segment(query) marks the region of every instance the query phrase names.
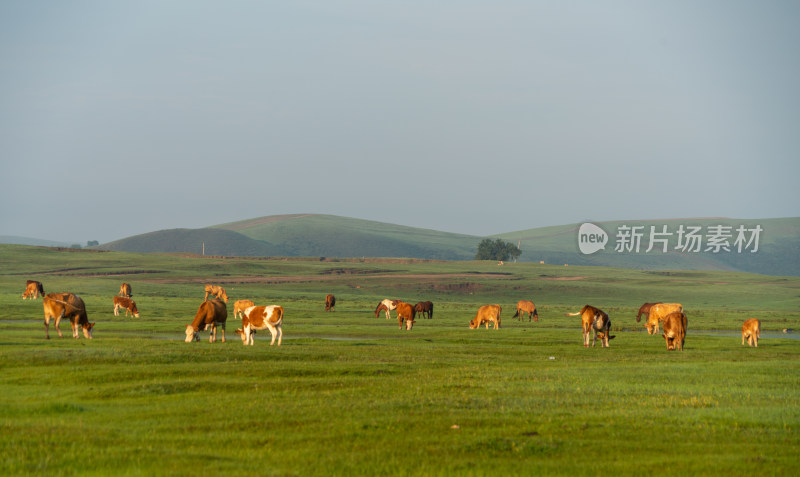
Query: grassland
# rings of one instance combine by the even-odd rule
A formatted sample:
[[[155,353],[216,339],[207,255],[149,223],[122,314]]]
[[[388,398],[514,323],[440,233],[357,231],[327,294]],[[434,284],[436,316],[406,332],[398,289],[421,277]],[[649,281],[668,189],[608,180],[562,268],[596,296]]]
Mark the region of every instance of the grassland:
[[[0,417],[0,475],[473,475],[746,475],[794,475],[800,461],[800,342],[790,330],[800,329],[800,279],[729,272],[656,272],[589,267],[386,259],[352,260],[228,258],[79,251],[0,245],[0,377],[4,403]],[[232,299],[249,298],[259,303],[285,306],[284,346],[269,348],[268,333],[259,333],[254,347],[244,347],[233,332],[238,322],[229,317],[227,343],[183,343],[183,329],[201,302],[203,282],[224,285]],[[95,327],[95,340],[44,339],[41,302],[20,299],[26,278],[42,280],[46,291],[72,291],[82,296]],[[666,352],[663,339],[647,335],[633,317],[640,303],[653,300],[682,302],[690,315],[685,352]],[[608,349],[583,349],[578,319],[564,316],[588,302],[609,311],[616,337]],[[396,321],[373,317],[376,303],[384,297],[435,302],[434,319],[419,319],[411,332],[400,331]],[[469,330],[466,325],[479,304],[498,303],[504,307],[501,330]],[[131,283],[142,318],[114,317],[110,300],[123,281]],[[762,319],[763,336],[758,349],[741,346],[740,325],[749,316]],[[539,323],[513,321],[513,302],[532,298],[539,307]],[[324,294],[337,295],[336,312],[323,312]]]

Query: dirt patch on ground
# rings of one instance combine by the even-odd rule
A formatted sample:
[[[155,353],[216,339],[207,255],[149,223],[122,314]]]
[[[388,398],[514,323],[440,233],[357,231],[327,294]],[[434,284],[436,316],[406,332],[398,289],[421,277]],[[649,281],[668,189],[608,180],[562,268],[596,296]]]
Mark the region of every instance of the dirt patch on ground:
[[[539,277],[538,279],[544,280],[563,281],[567,281],[580,280],[588,278],[587,276],[575,276],[573,277]]]
[[[157,283],[207,283],[212,282],[219,285],[262,283],[267,284],[290,283],[323,281],[342,280],[353,280],[352,275],[332,275],[322,276],[318,275],[308,276],[275,276],[271,277],[257,276],[225,277],[205,278],[177,279],[163,278],[140,280],[144,282]],[[378,278],[383,279],[431,279],[454,278],[474,278],[478,277],[489,278],[499,278],[498,274],[492,274],[461,273],[459,274],[397,274],[369,275],[370,279]],[[481,286],[477,284],[467,284],[471,286]]]

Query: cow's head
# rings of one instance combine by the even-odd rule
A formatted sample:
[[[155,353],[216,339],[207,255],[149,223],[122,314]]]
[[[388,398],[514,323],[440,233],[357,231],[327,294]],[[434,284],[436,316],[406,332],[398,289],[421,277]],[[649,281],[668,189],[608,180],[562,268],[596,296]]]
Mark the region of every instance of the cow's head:
[[[533,318],[534,322],[538,322],[539,320],[538,312],[535,308],[534,311]]]
[[[246,344],[247,338],[247,337],[245,333],[242,329],[236,329],[235,332],[238,336],[239,335],[242,341],[242,342]]]
[[[476,319],[469,321],[469,327],[470,329],[474,329],[479,327],[479,323],[477,319]]]
[[[137,307],[135,303],[136,302],[131,302],[131,306],[130,310],[134,317],[139,318],[140,318],[140,315]]]
[[[92,333],[95,323],[87,323],[82,326],[83,333],[85,338],[89,339],[93,339]]]
[[[198,341],[200,340],[198,331],[195,331],[192,325],[186,325],[186,329],[185,332],[186,336],[185,341],[187,343],[194,341]]]
[[[406,330],[412,330],[415,320],[406,318],[408,319],[404,319]]]

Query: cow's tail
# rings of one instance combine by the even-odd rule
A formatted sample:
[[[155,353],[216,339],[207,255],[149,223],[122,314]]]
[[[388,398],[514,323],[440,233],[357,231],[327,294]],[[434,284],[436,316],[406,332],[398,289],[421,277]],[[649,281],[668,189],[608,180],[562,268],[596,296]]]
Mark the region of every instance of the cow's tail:
[[[581,312],[578,312],[574,313],[566,313],[565,316],[580,316],[581,314]]]

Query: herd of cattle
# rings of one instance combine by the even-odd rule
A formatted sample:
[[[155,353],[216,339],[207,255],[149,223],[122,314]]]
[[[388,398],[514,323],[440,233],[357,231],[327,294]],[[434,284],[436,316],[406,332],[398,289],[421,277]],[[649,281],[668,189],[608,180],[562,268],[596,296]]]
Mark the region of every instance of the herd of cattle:
[[[66,317],[70,320],[74,338],[78,338],[81,330],[86,338],[91,339],[95,322],[90,324],[83,299],[72,293],[52,293],[45,295],[42,283],[28,279],[22,299],[43,297],[44,321],[47,340],[49,337],[49,325],[51,318],[60,337],[59,322]],[[680,303],[643,303],[636,317],[638,323],[644,314],[647,318],[644,325],[651,336],[659,333],[659,324],[663,322],[663,334],[667,350],[683,350],[687,328],[687,317]],[[269,330],[272,336],[271,344],[281,345],[284,308],[276,305],[257,307],[253,301],[242,299],[234,303],[233,315],[235,319],[241,318],[243,327],[235,331],[241,338],[244,345],[254,345],[253,335],[258,331]],[[192,323],[185,326],[185,342],[200,341],[199,332],[209,330],[209,342],[216,341],[217,327],[222,329],[222,342],[225,342],[225,329],[228,297],[224,288],[213,285],[205,285],[205,296]],[[607,313],[593,306],[585,305],[578,313],[566,313],[566,316],[581,316],[584,347],[594,346],[599,338],[603,347],[609,347],[608,341],[616,337],[611,335],[611,322]],[[433,319],[433,303],[429,301],[421,302],[414,305],[399,300],[383,299],[377,306],[374,313],[377,319],[383,310],[387,320],[391,318],[390,311],[396,311],[400,329],[412,330],[416,316]],[[501,306],[496,305],[482,305],[468,325],[472,330],[484,325],[488,330],[490,322],[496,331],[501,325]],[[141,317],[133,298],[130,284],[122,283],[119,294],[113,297],[114,313],[118,317],[120,309],[125,309],[125,316]],[[760,334],[760,320],[753,318],[745,321],[742,327],[742,343],[757,347]],[[532,301],[522,300],[517,303],[514,318],[522,319],[527,312],[529,321],[539,321],[537,309]],[[325,296],[325,311],[335,311],[336,298],[331,293]]]

